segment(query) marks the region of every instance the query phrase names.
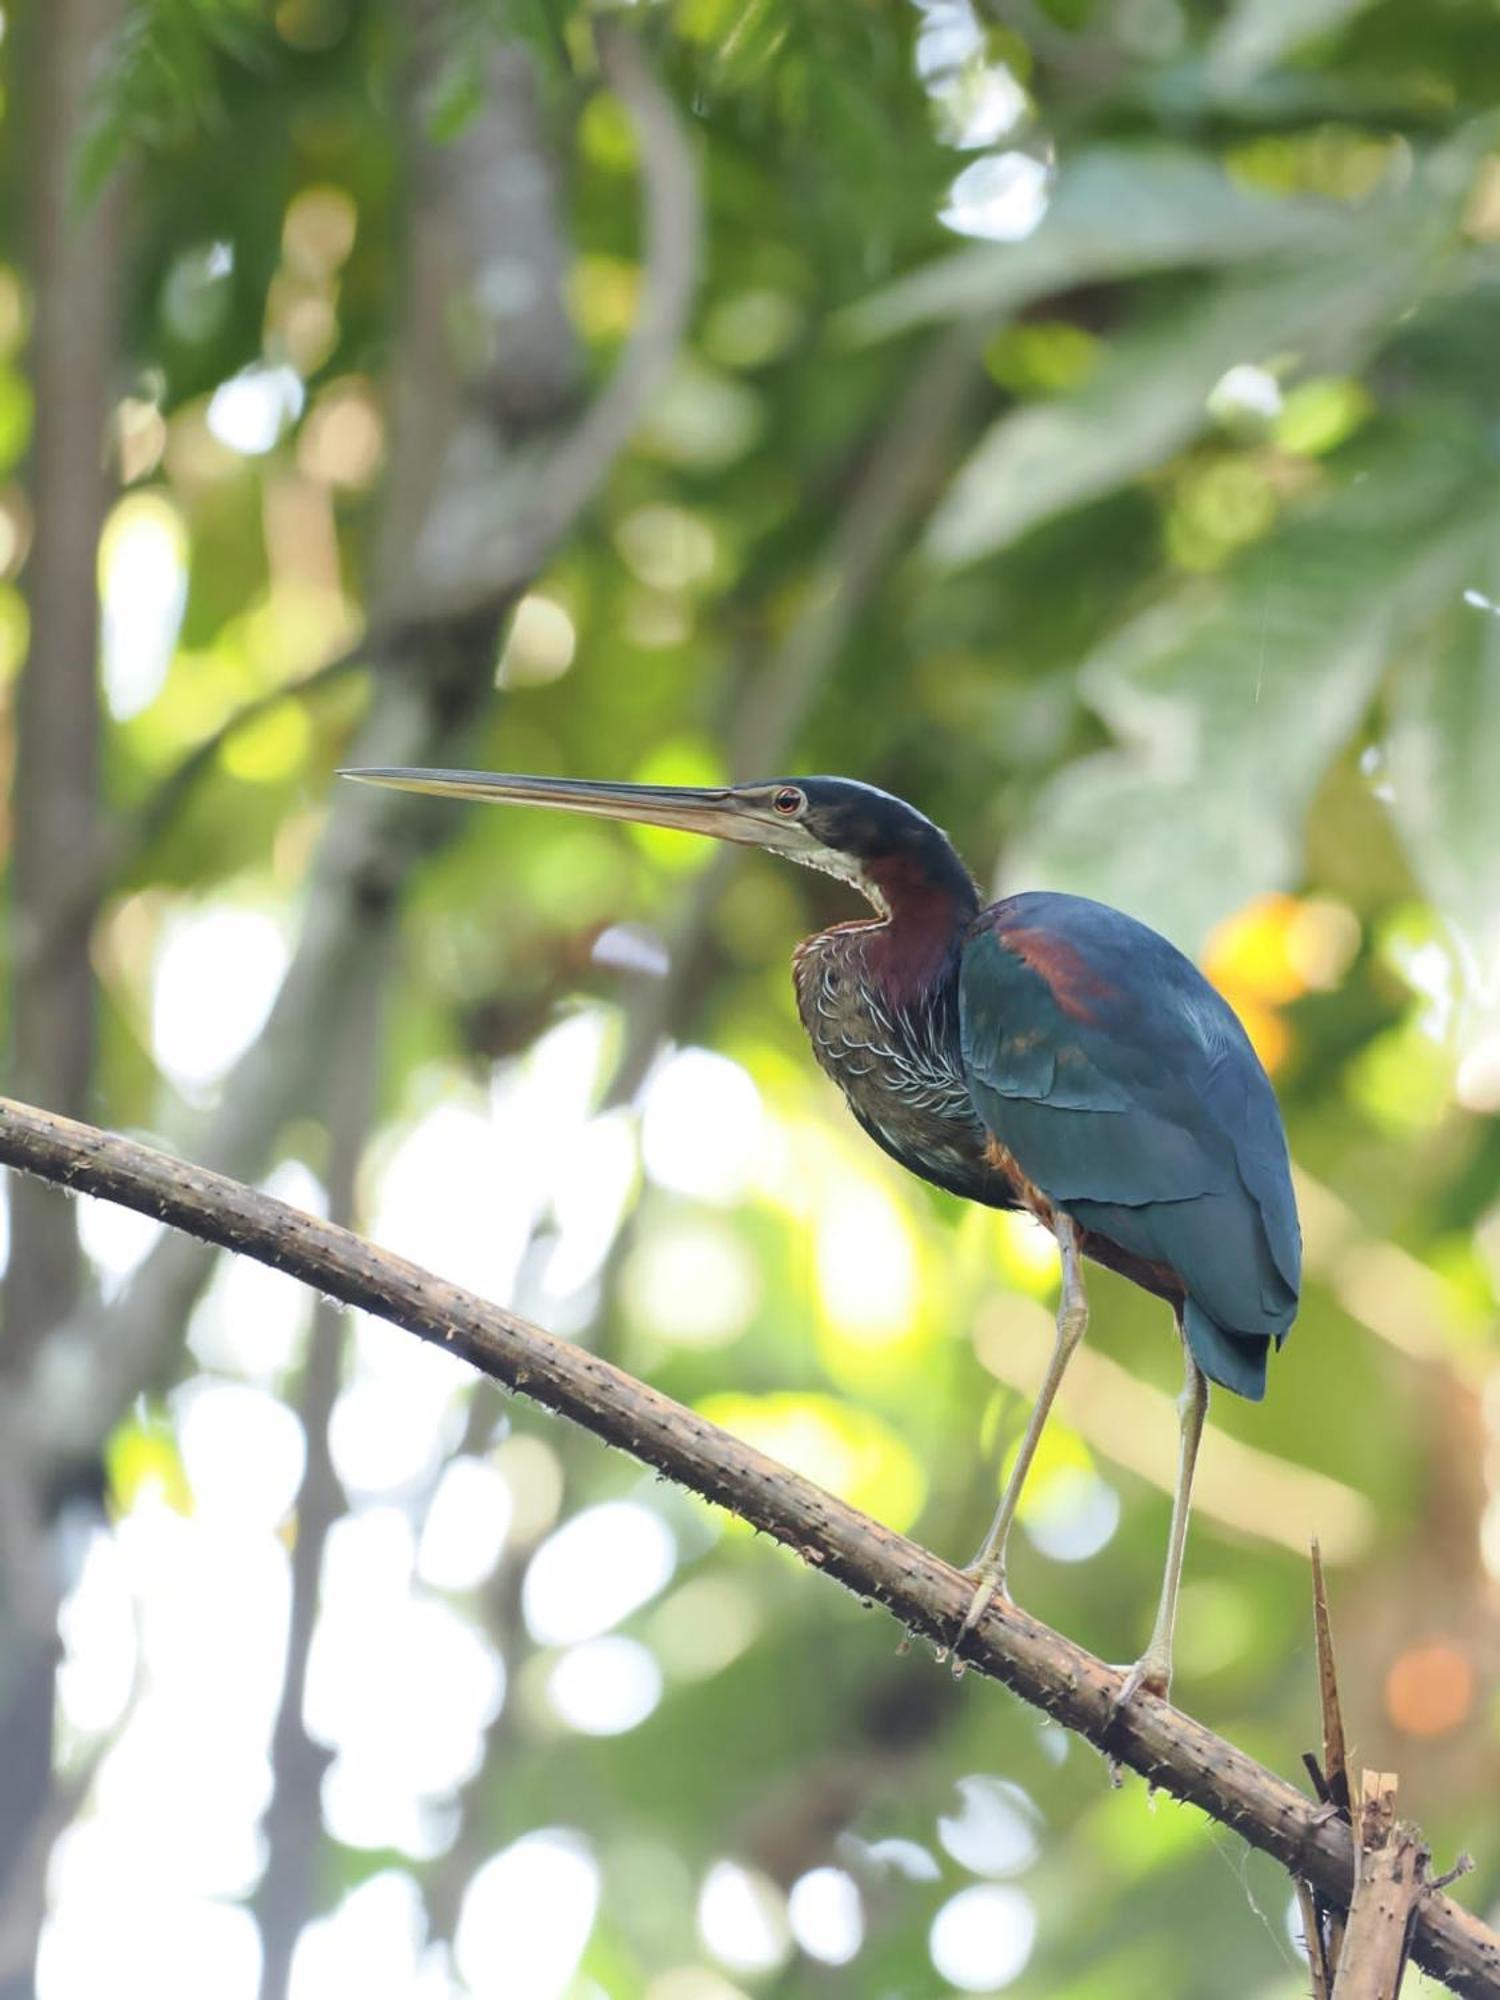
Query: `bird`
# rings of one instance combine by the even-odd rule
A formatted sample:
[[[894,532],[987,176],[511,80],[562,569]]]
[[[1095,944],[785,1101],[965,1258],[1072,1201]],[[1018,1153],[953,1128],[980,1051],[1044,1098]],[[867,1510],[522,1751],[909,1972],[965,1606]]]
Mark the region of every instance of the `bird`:
[[[987,904],[949,836],[908,802],[844,776],[807,776],[719,787],[672,786],[463,771],[386,768],[344,772],[358,781],[450,798],[535,806],[697,833],[768,851],[833,876],[862,895],[874,914],[817,932],[794,948],[796,1005],[818,1061],[874,1144],[919,1178],[990,1209],[1027,1211],[1057,1240],[1062,1286],[1051,1357],[990,1529],[966,1573],[974,1585],[955,1648],[1007,1592],[1007,1549],[1020,1498],[1060,1383],[1089,1323],[1084,1262],[1109,1267],[1170,1306],[1184,1361],[1178,1464],[1161,1589],[1148,1647],[1120,1682],[1116,1708],[1142,1690],[1167,1698],[1194,1474],[1212,1384],[1256,1401],[1265,1394],[1269,1352],[1283,1344],[1299,1308],[1301,1240],[1284,1127],[1274,1089],[1233,1009],[1189,958],[1144,922],[1088,897],[1039,889]]]

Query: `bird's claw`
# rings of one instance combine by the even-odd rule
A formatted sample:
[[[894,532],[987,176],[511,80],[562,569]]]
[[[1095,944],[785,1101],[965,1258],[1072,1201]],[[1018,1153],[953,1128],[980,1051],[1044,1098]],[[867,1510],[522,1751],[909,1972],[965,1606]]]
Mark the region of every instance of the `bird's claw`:
[[[1110,1705],[1111,1720],[1118,1715],[1140,1691],[1144,1690],[1163,1700],[1167,1699],[1170,1690],[1171,1672],[1170,1663],[1149,1651],[1129,1669]]]
[[[976,1629],[990,1605],[998,1599],[1008,1600],[1004,1565],[984,1564],[976,1570],[963,1572],[975,1579],[975,1589],[954,1642],[954,1651]],[[959,1664],[955,1657],[955,1672],[959,1671]]]

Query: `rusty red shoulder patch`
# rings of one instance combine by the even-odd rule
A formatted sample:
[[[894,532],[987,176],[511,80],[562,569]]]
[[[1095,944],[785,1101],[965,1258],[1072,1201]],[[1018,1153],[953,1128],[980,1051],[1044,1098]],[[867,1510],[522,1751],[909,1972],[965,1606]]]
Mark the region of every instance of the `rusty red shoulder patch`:
[[[998,941],[1042,979],[1061,1011],[1073,1019],[1088,1024],[1096,1019],[1095,1003],[1106,999],[1115,991],[1095,970],[1075,945],[1043,930],[1023,925],[997,924],[994,931]]]

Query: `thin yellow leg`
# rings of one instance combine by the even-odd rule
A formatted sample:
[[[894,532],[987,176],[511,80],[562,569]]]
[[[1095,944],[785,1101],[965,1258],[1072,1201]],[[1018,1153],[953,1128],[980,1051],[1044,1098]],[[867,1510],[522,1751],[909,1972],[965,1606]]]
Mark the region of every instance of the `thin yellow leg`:
[[[1165,1698],[1170,1688],[1175,1620],[1187,1535],[1193,1478],[1209,1400],[1209,1381],[1196,1363],[1184,1335],[1185,1382],[1178,1404],[1180,1429],[1179,1462],[1162,1590],[1152,1634],[1146,1652],[1130,1671],[1115,1705],[1123,1705],[1143,1686]]]
[[[1006,1595],[1006,1555],[1008,1539],[1024,1484],[1059,1386],[1072,1355],[1083,1338],[1089,1320],[1076,1227],[1071,1219],[1058,1211],[1053,1223],[1062,1259],[1062,1294],[1057,1315],[1055,1344],[1047,1372],[1037,1396],[1012,1474],[982,1548],[967,1569],[975,1576],[976,1588],[958,1636],[960,1640],[975,1628],[992,1598]]]

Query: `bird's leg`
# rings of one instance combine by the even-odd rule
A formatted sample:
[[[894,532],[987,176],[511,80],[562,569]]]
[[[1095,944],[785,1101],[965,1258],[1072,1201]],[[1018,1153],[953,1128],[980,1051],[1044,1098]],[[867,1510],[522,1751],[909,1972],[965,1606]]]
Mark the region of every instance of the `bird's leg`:
[[[1209,1399],[1208,1380],[1194,1358],[1179,1322],[1186,1366],[1184,1386],[1178,1402],[1180,1430],[1179,1462],[1162,1590],[1152,1636],[1145,1652],[1129,1673],[1113,1706],[1122,1707],[1142,1686],[1165,1698],[1170,1686],[1175,1618],[1187,1534],[1192,1483]]]
[[[994,1595],[1006,1592],[1006,1547],[1021,1493],[1046,1421],[1069,1360],[1084,1336],[1089,1315],[1076,1228],[1070,1217],[1057,1210],[1052,1221],[1062,1259],[1062,1293],[1057,1316],[1055,1342],[1048,1370],[1037,1396],[1014,1467],[986,1539],[967,1572],[975,1575],[976,1587],[958,1636],[960,1640],[975,1628]]]

